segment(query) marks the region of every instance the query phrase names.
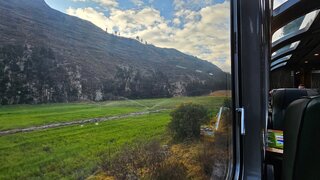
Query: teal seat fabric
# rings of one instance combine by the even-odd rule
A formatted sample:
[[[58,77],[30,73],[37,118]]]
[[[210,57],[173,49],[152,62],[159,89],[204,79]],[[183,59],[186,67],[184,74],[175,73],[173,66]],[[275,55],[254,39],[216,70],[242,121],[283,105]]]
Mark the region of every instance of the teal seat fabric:
[[[284,123],[284,139],[283,170],[282,174],[284,180],[320,180],[320,96],[316,97],[304,98],[295,101],[291,103],[288,107],[286,111]]]

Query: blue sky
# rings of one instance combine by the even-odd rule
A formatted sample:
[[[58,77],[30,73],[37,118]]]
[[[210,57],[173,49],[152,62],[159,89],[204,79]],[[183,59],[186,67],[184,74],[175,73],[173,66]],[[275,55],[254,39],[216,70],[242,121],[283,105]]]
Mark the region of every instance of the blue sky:
[[[224,70],[230,72],[230,26],[229,0],[45,0],[49,6],[67,14],[87,20],[104,30],[107,29],[108,33],[120,32],[121,36],[132,38],[138,36],[149,43],[161,47],[175,48],[185,53],[195,56],[213,63],[217,65]]]

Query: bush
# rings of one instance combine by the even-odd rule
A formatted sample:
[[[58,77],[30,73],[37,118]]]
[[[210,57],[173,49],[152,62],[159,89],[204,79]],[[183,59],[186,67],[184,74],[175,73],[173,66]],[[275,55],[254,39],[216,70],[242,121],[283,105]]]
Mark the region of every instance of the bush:
[[[187,169],[182,163],[176,162],[165,161],[160,164],[160,165],[156,170],[152,172],[151,178],[147,178],[147,179],[160,180],[183,180],[187,179]]]
[[[224,98],[223,106],[229,108],[233,107],[232,106],[232,99],[230,98],[226,98],[225,100]]]
[[[202,169],[205,175],[214,179],[224,179],[225,172],[227,171],[228,164],[231,160],[229,156],[230,135],[232,128],[231,114],[231,110],[224,112],[221,119],[219,129],[214,132],[214,137],[213,142],[208,142],[204,141],[198,155],[198,159]]]
[[[164,160],[166,156],[164,155],[166,154],[164,150],[161,146],[159,141],[155,140],[148,142],[144,142],[140,141],[134,144],[129,145],[129,144],[125,145],[120,152],[116,154],[113,158],[107,158],[102,160],[102,168],[107,174],[112,176],[119,180],[134,179],[140,179],[145,176],[148,176],[148,174],[154,172],[160,165]]]
[[[199,138],[200,136],[200,127],[202,123],[207,122],[210,120],[209,114],[207,109],[204,106],[190,103],[186,103],[188,104],[182,104],[177,108],[170,114],[172,118],[171,122],[169,124],[169,128],[172,133],[174,138],[178,140],[182,140],[195,138]]]

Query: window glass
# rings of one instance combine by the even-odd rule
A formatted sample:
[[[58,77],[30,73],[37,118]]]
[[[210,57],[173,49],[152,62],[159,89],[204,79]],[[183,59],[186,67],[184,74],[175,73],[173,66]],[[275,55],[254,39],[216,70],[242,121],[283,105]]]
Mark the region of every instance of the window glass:
[[[319,11],[317,10],[314,11],[309,13],[292,21],[275,32],[272,37],[272,42],[274,42],[278,40],[286,37],[303,29],[308,30],[311,25],[316,17],[317,17]]]
[[[276,51],[272,53],[272,59],[277,56],[289,51],[295,50],[299,44],[300,42],[301,41],[297,41],[295,42],[290,44],[283,47]]]
[[[288,55],[286,56],[276,60],[271,63],[271,67],[276,65],[277,64],[282,63],[280,62],[288,61],[291,57],[293,55]]]
[[[288,1],[289,0],[274,0],[273,3],[273,10],[277,8]]]
[[[271,68],[271,72],[272,71],[281,67],[285,66],[287,63],[288,62],[284,62],[282,63],[281,63]]]
[[[131,0],[11,0],[0,2],[0,157],[0,179],[211,179],[224,179],[232,170],[233,161],[231,75],[230,40],[230,0],[209,0],[203,1],[181,0],[177,1]]]

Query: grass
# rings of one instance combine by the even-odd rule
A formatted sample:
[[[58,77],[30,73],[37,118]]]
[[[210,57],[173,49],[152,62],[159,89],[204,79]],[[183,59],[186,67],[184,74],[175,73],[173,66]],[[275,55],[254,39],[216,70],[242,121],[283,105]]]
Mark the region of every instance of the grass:
[[[221,104],[224,98],[222,97],[210,97],[205,96],[201,97],[180,97],[176,98],[154,99],[141,100],[111,101],[96,103],[86,103],[54,104],[32,105],[20,105],[0,106],[0,131],[5,130],[19,128],[23,128],[51,123],[72,121],[75,120],[79,120],[97,117],[105,117],[118,115],[141,111],[153,110],[166,108],[170,109],[183,102],[193,102],[206,105],[210,107],[215,111],[216,107],[215,106]]]
[[[51,130],[5,136],[0,138],[0,163],[0,179],[28,179],[32,178],[49,179],[59,179],[63,177],[69,179],[85,178],[96,170],[100,154],[105,153],[110,149],[114,151],[125,143],[131,142],[135,139],[148,139],[161,136],[165,131],[165,127],[169,120],[168,112],[164,113],[154,114],[119,120],[103,122],[98,125],[93,124],[82,126],[76,126]]]
[[[163,138],[166,133],[166,127],[170,120],[169,114],[170,110],[158,113],[102,122],[98,124],[87,124],[83,126],[73,126],[34,132],[0,136],[0,179],[83,179],[94,173],[97,169],[102,156],[111,152],[111,155],[118,150],[126,143],[130,143],[138,139],[143,139],[147,140],[155,138]],[[22,127],[26,127],[39,124],[94,117],[106,116],[150,109],[170,109],[183,102],[192,102],[206,105],[215,115],[223,101],[224,97],[194,97],[190,98],[184,97],[182,98],[160,99],[139,100],[135,102],[127,101],[119,101],[95,103],[51,104],[43,105],[28,105],[6,106],[0,108],[1,115],[0,118],[1,128],[4,129]]]

